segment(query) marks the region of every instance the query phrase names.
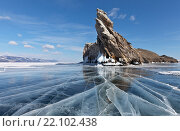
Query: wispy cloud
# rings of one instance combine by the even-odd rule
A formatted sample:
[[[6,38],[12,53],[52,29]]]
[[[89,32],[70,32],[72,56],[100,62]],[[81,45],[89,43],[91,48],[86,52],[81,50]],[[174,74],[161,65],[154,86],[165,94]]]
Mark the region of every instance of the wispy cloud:
[[[28,43],[29,42],[23,41],[22,44],[27,45]]]
[[[49,50],[48,49],[44,49],[43,52],[49,52]]]
[[[14,41],[9,41],[8,44],[13,45],[18,45],[18,43]]]
[[[54,46],[49,44],[46,44],[42,46],[44,49],[55,49],[55,47]]]
[[[108,14],[108,16],[113,18],[114,19],[119,19],[123,20],[127,18],[125,17],[129,16],[125,13],[119,13],[120,9],[118,8],[113,8]],[[132,14],[129,18],[130,21],[135,21],[136,19],[137,18],[133,15]]]
[[[18,37],[22,37],[22,34],[17,34]]]
[[[35,48],[33,46],[25,44],[24,47],[27,48]]]
[[[165,34],[166,38],[170,39],[171,40],[180,41],[180,31],[172,31],[174,32],[169,32]]]
[[[46,22],[42,22],[37,19],[38,18],[28,16],[26,15],[9,14],[11,18],[11,21],[17,23],[17,24],[30,25],[46,25],[47,23]]]
[[[81,52],[83,51],[83,48],[78,46],[69,46],[64,48],[69,50]]]
[[[51,52],[51,54],[56,55],[60,55],[61,53],[62,52],[54,51],[56,52]]]
[[[55,25],[55,28],[62,29],[76,29],[80,30],[87,29],[91,29],[91,27],[86,25],[75,23],[65,23],[63,24]],[[53,26],[52,24],[51,26]]]
[[[114,19],[118,17],[118,11],[121,9],[117,8],[113,8],[109,13],[109,17],[112,17]]]
[[[65,53],[66,53],[68,49],[70,52],[79,54],[81,55],[83,50],[84,43],[91,40],[93,43],[96,37],[96,32],[93,26],[92,27],[87,24],[71,23],[66,23],[62,21],[61,21],[54,25],[54,21],[49,20],[48,22],[45,22],[38,18],[31,17],[24,15],[7,14],[8,17],[9,15],[11,21],[10,22],[23,29],[25,34],[21,34],[21,32],[18,32],[18,34],[15,34],[19,37],[21,37],[22,41],[12,42],[8,43],[12,45],[17,45],[20,43],[25,48],[36,48],[37,52],[39,49],[39,54],[41,53],[46,55],[50,58],[61,59],[74,59],[67,56],[57,57],[57,55],[61,54],[61,50],[63,54],[64,52],[62,51],[66,50]],[[81,59],[81,57],[80,58],[77,59]]]
[[[0,20],[11,20],[11,17],[7,16],[0,16]]]
[[[59,44],[56,45],[57,48],[61,48],[62,46]]]
[[[135,21],[136,19],[137,18],[133,15],[131,15],[130,18],[131,21]]]
[[[127,14],[120,14],[118,17],[118,18],[123,20],[124,19],[126,18]]]
[[[43,35],[30,39],[28,39],[24,40],[27,41],[29,43],[34,44],[38,44],[44,46],[43,43],[49,43],[56,44],[56,45],[60,43],[63,43],[65,45],[71,45],[72,43],[75,44],[79,44],[79,43],[83,44],[86,39],[86,37],[76,35],[70,36],[69,36],[70,34],[64,36],[63,34],[61,37],[61,33],[59,36]],[[62,47],[62,44],[61,45]]]

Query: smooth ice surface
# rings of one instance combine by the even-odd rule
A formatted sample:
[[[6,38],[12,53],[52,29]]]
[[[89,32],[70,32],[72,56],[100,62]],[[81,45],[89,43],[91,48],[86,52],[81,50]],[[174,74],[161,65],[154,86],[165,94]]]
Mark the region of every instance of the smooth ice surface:
[[[31,65],[32,68],[7,68],[5,69],[0,67],[0,116],[11,115],[17,116],[22,115],[27,115],[31,116],[38,115],[42,116],[49,115],[68,115],[72,116],[87,115],[119,116],[122,115],[126,116],[137,115],[135,116],[144,115],[180,115],[180,75],[162,74],[158,72],[165,72],[180,71],[180,64],[155,64],[139,66],[117,67],[119,66],[93,66],[87,65],[75,64],[73,65]]]

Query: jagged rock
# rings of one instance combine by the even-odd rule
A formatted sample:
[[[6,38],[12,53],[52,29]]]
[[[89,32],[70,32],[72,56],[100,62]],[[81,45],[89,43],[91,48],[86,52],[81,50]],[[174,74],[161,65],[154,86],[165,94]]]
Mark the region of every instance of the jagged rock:
[[[95,43],[89,43],[85,45],[83,53],[83,58],[85,63],[95,63],[100,62],[98,63],[115,62],[119,62],[123,64],[138,63],[140,64],[141,62],[141,57],[138,52],[134,49],[128,41],[119,34],[113,30],[113,22],[108,18],[106,13],[103,10],[97,9],[97,12],[96,25],[95,25],[98,36],[97,37],[97,42]]]
[[[159,61],[161,62],[163,58],[159,56],[156,54],[154,59],[151,60],[148,55],[146,57],[146,53],[140,51],[132,47],[131,43],[130,43],[123,37],[119,34],[113,30],[113,22],[108,18],[106,13],[103,10],[97,9],[97,12],[96,25],[95,25],[97,33],[97,42],[95,43],[87,43],[84,48],[83,55],[84,64],[85,63],[103,63],[101,64],[108,63],[118,63],[117,65],[139,64],[140,64],[144,62],[149,62],[154,60]],[[157,56],[157,60],[155,59]],[[166,59],[168,59],[167,56]]]
[[[99,50],[99,47],[97,43],[87,43],[87,45],[86,43],[83,51],[83,54],[84,58],[83,58],[85,63],[97,63],[97,59],[99,52],[100,48]]]

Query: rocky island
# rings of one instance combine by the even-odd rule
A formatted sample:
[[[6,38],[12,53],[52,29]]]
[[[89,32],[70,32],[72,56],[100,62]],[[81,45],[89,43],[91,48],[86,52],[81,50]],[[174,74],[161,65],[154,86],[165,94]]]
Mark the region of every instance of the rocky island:
[[[97,41],[94,43],[86,43],[83,52],[83,59],[84,63],[100,63],[104,65],[121,65],[119,66],[132,64],[137,65],[144,63],[161,62],[165,62],[176,63],[179,62],[175,59],[171,57],[165,56],[167,55],[160,56],[154,52],[142,49],[137,49],[133,48],[132,44],[129,42],[122,36],[118,33],[113,30],[113,22],[108,18],[107,13],[102,10],[98,9],[97,8],[97,12],[96,25],[95,25],[97,33]]]

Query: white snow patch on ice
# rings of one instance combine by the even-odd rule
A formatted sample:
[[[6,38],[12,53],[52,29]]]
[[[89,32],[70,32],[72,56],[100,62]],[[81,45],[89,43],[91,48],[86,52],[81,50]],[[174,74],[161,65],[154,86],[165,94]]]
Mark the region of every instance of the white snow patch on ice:
[[[23,63],[19,62],[2,62],[4,63],[0,63],[0,68],[35,68],[35,66],[43,66],[50,65],[54,65],[57,63],[27,63],[21,62]]]
[[[99,52],[98,58],[97,59],[98,63],[107,62],[109,60],[105,57],[107,56],[105,56]]]
[[[159,72],[160,74],[169,75],[175,75],[180,76],[180,71],[162,71],[164,72]]]
[[[123,64],[119,62],[115,63],[105,63],[102,65],[107,66],[123,66]]]

